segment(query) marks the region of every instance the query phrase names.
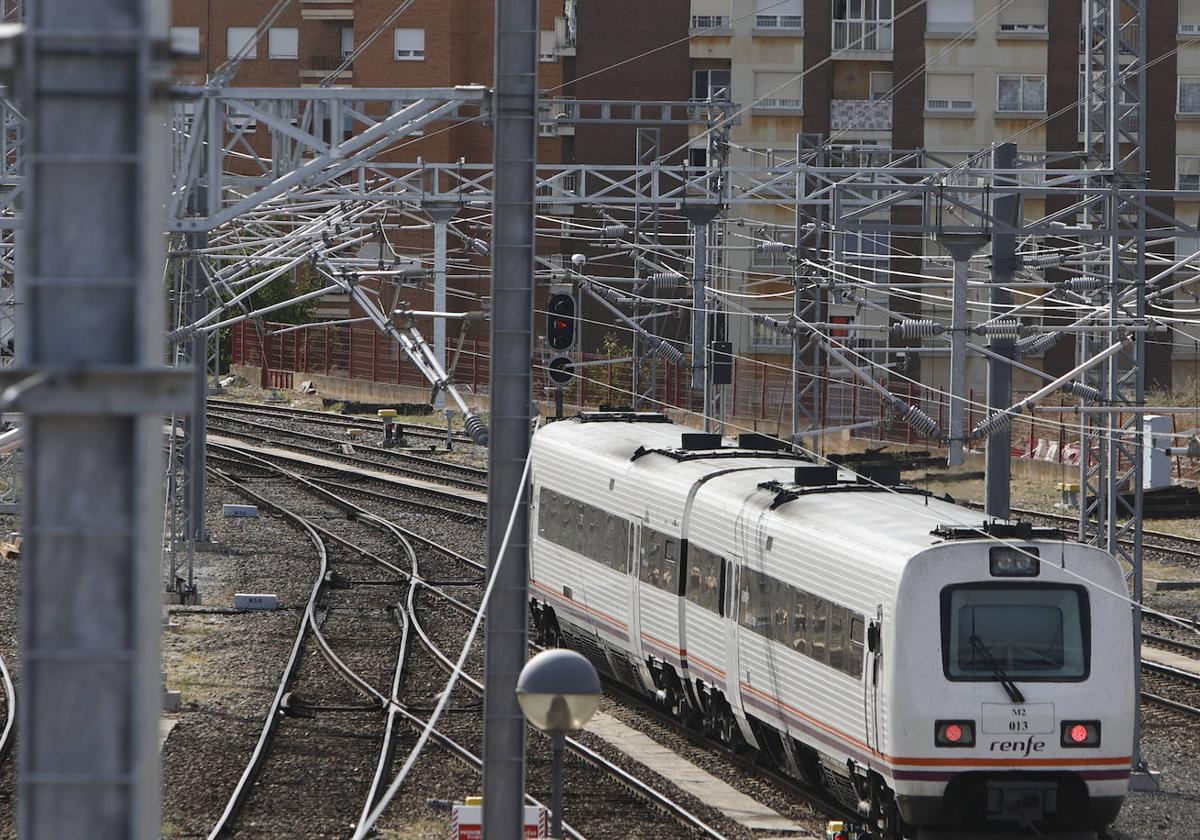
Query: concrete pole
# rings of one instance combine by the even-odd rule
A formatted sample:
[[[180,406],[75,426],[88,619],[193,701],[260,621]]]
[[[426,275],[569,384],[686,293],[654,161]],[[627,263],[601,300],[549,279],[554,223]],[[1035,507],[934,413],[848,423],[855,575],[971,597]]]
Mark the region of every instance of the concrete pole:
[[[950,253],[954,262],[951,337],[951,352],[948,466],[962,465],[966,431],[966,405],[967,393],[966,382],[967,342],[969,327],[967,301],[969,260],[985,240],[979,238],[949,235],[941,237],[940,242]]]
[[[497,577],[486,615],[483,771],[483,822],[487,840],[521,840],[523,833],[525,721],[515,696],[516,683],[527,658],[528,501],[522,479],[529,448],[531,422],[535,240],[534,214],[537,125],[536,111],[539,28],[538,0],[496,0],[494,127],[494,232],[492,244],[492,293],[488,537],[488,568]],[[499,553],[514,506],[517,511],[503,558]]]
[[[447,312],[447,233],[448,223],[458,211],[458,204],[431,203],[422,203],[422,209],[433,223],[434,235],[434,292],[432,308],[436,312]],[[443,370],[447,370],[447,357],[446,346],[447,326],[446,319],[435,317],[433,322],[434,354]],[[433,403],[435,409],[445,409],[445,392],[439,389]]]
[[[1011,427],[1006,424],[986,439],[985,512],[988,516],[1006,519],[1010,516],[1011,449]],[[1012,281],[1016,266],[1016,233],[996,229],[992,238],[992,261],[990,295],[991,309],[987,316],[994,319],[1014,303],[1012,293],[1006,286]],[[1012,404],[1012,367],[994,356],[988,356],[987,398],[989,415],[1002,410]],[[1016,195],[997,193],[992,206],[996,220],[1016,225],[1018,200]],[[995,148],[993,165],[995,169],[1015,169],[1017,144],[1005,143]],[[989,348],[1004,360],[1015,358],[1014,341],[1010,338],[995,338]],[[1012,183],[1010,178],[998,178],[996,188]]]
[[[722,210],[719,204],[683,204],[682,212],[692,226],[693,238],[693,275],[692,344],[692,388],[700,394],[705,432],[713,428],[710,368],[708,364],[708,348],[707,271],[709,251],[707,238],[708,226]]]
[[[6,396],[27,418],[21,578],[21,690],[17,821],[22,840],[148,840],[159,837],[160,571],[162,415],[186,410],[191,375],[164,369],[161,236],[167,179],[161,130],[167,115],[157,96],[170,74],[159,58],[166,55],[170,5],[164,0],[45,0],[29,5],[19,87],[23,108],[30,114],[27,194],[29,201],[19,252],[21,294],[19,368],[5,374]]]

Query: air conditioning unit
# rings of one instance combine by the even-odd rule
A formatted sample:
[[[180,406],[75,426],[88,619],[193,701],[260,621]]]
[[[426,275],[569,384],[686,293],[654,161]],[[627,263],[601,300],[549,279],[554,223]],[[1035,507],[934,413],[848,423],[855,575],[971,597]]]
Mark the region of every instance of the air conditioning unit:
[[[557,135],[556,126],[554,123],[546,122],[540,122],[538,128],[538,135],[541,137],[553,137]]]
[[[1191,36],[1200,35],[1200,23],[1179,23],[1178,28],[1178,34]]]

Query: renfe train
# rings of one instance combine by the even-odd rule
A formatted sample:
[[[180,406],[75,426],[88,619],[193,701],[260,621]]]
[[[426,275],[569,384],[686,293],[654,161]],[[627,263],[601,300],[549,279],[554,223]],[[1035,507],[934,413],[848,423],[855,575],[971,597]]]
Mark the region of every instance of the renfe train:
[[[694,434],[656,414],[597,412],[547,425],[533,439],[530,585],[533,623],[543,642],[570,646],[587,656],[605,675],[660,702],[679,718],[858,809],[875,835],[884,838],[1004,831],[1092,831],[1115,819],[1129,785],[1134,707],[1131,615],[1121,569],[1109,553],[1024,524],[982,524],[964,509],[909,487],[887,487],[777,449],[769,439],[744,435],[734,447],[715,435]]]

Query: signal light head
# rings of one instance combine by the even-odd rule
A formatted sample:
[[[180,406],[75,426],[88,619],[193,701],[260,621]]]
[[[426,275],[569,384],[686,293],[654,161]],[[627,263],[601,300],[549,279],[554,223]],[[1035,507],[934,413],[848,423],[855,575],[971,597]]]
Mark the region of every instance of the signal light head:
[[[935,745],[942,747],[975,747],[975,726],[974,721],[956,720],[943,720],[935,722]]]
[[[547,306],[547,341],[550,347],[555,350],[567,350],[573,346],[575,339],[575,323],[576,310],[574,298],[570,294],[560,293],[555,293],[550,295]]]
[[[1061,746],[1069,748],[1090,748],[1099,747],[1101,742],[1100,721],[1064,721],[1061,725]]]

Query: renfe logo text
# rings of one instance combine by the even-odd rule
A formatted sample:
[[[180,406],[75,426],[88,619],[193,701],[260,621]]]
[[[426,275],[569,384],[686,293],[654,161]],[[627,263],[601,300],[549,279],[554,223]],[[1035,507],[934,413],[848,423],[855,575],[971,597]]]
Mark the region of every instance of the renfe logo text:
[[[1012,753],[1019,753],[1027,757],[1033,752],[1042,752],[1046,745],[1044,741],[1040,740],[1034,740],[1035,736],[1030,736],[1026,741],[992,741],[988,750],[993,751]]]

